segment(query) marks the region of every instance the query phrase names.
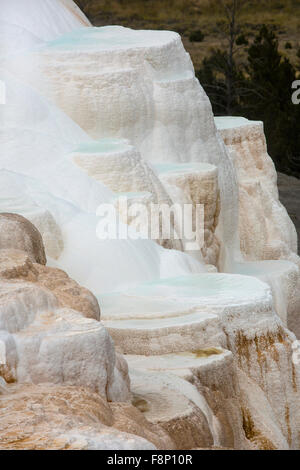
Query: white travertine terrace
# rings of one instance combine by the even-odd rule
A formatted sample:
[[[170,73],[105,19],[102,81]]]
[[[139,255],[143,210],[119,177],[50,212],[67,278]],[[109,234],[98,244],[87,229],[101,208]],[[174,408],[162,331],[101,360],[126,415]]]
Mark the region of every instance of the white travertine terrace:
[[[130,145],[128,141],[115,139],[104,139],[97,142],[93,142],[82,145],[72,153],[73,159],[79,166],[87,171],[89,175],[96,179],[115,192],[149,192],[153,195],[155,203],[171,203],[163,186],[159,181],[155,173],[142,159],[140,155],[134,147]]]
[[[49,267],[38,267],[22,253],[0,253],[0,340],[6,344],[6,367],[0,366],[0,446],[9,445],[4,438],[8,417],[1,409],[9,402],[12,410],[22,393],[39,396],[41,402],[45,395],[44,382],[52,382],[54,397],[74,392],[74,402],[90,407],[85,388],[101,395],[114,410],[134,404],[136,414],[130,436],[112,420],[110,430],[97,422],[92,430],[78,421],[78,405],[74,404],[73,428],[67,432],[64,417],[43,405],[50,423],[59,422],[56,435],[42,419],[39,433],[49,447],[134,449],[216,447],[243,449],[300,449],[300,369],[292,360],[295,336],[287,327],[300,335],[299,306],[299,259],[297,255],[295,231],[278,198],[275,169],[267,155],[262,125],[232,118],[214,120],[210,102],[194,74],[193,66],[177,33],[158,31],[136,31],[116,26],[93,28],[71,0],[27,0],[12,0],[0,11],[0,33],[4,47],[0,52],[4,58],[0,78],[5,81],[7,102],[0,115],[0,211],[23,215],[36,225],[44,240]],[[167,250],[150,240],[101,240],[97,237],[100,217],[96,215],[99,205],[115,202],[126,193],[131,201],[204,204],[204,246],[196,258],[176,250]],[[87,315],[86,304],[91,297],[57,268],[63,268],[74,280],[92,291],[99,301],[101,313]],[[21,421],[27,419],[27,410],[19,409]],[[70,307],[79,297],[76,310]],[[83,422],[90,426],[88,415]],[[34,434],[31,445],[36,446]]]
[[[200,247],[203,258],[206,264],[217,266],[219,257],[220,245],[219,241],[215,233],[218,224],[220,207],[220,194],[218,182],[218,172],[216,166],[205,163],[184,163],[182,164],[158,164],[154,166],[161,180],[168,191],[173,202],[183,204],[192,204],[195,210],[197,205],[201,205],[204,210],[204,235],[203,246]]]
[[[239,203],[240,207],[239,224],[240,242],[241,250],[246,260],[251,261],[237,266],[236,271],[244,274],[255,275],[270,284],[272,288],[278,312],[288,327],[298,335],[300,334],[297,318],[300,306],[300,280],[299,276],[300,260],[297,254],[297,234],[294,226],[279,198],[277,186],[277,176],[274,164],[268,154],[262,122],[249,121],[244,118],[221,117],[215,119],[217,127],[221,133],[237,171],[239,188]],[[262,263],[254,263],[261,260],[266,260]],[[282,260],[280,263],[271,260]]]
[[[115,370],[114,349],[111,339],[101,324],[94,320],[84,318],[77,312],[65,309],[60,309],[55,297],[46,290],[32,284],[6,282],[1,279],[1,308],[0,325],[1,329],[0,338],[6,345],[7,360],[4,369],[4,377],[8,382],[35,383],[66,383],[71,385],[84,386],[88,383],[91,389],[112,400],[123,400],[128,394],[127,384],[119,369]],[[90,359],[89,364],[84,360],[87,355]]]
[[[269,290],[266,286],[258,281],[241,276],[235,276],[216,274],[203,275],[178,278],[142,285],[121,295],[102,296],[102,319],[122,353],[134,354],[138,351],[145,355],[150,355],[180,351],[187,347],[192,350],[196,347],[200,349],[206,346],[225,345],[226,341],[220,331],[220,318],[228,309],[232,313],[245,311],[249,316],[261,310],[271,310],[271,298]]]
[[[184,49],[179,35],[173,32],[159,31],[134,31],[127,28],[113,26],[100,28],[84,28],[73,32],[57,40],[48,43],[43,47],[26,56],[24,65],[21,70],[20,64],[24,64],[22,56],[7,65],[14,73],[23,75],[27,62],[31,63],[26,79],[61,108],[94,139],[112,138],[127,139],[140,153],[143,159],[156,163],[169,162],[204,162],[214,164],[219,170],[219,186],[222,203],[218,229],[220,233],[221,249],[220,265],[229,270],[233,259],[237,256],[239,251],[237,234],[238,218],[238,205],[236,179],[234,169],[216,129],[210,103],[194,74],[194,70],[189,56]],[[94,65],[101,64],[101,69]]]
[[[297,236],[296,231],[285,209],[279,201],[277,185],[277,176],[274,164],[268,154],[263,128],[263,123],[250,121],[243,118],[228,118],[216,118],[216,124],[219,129],[237,170],[240,195],[240,227],[241,249],[247,259],[253,261],[261,259],[267,260],[278,259],[289,259],[299,265],[299,259],[297,255]],[[251,231],[248,226],[255,217],[256,223],[251,225]]]
[[[144,201],[144,203],[149,205],[149,215],[150,213],[150,203],[171,206],[172,200],[168,195],[166,190],[151,167],[142,158],[138,151],[125,140],[119,139],[103,139],[99,141],[83,144],[72,152],[73,161],[86,171],[89,175],[109,188],[121,196],[126,197],[136,203],[141,202],[138,197],[133,196],[137,193],[146,193],[150,195],[148,202]],[[179,240],[156,240],[162,245],[167,248],[172,248],[181,250],[182,246]]]

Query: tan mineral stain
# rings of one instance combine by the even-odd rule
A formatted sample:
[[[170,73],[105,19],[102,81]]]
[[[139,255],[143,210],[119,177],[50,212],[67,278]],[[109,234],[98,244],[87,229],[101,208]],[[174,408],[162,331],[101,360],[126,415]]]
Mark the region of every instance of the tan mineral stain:
[[[243,421],[243,427],[246,437],[252,442],[261,450],[277,450],[273,443],[258,430],[255,425],[249,410],[245,408],[242,409]]]

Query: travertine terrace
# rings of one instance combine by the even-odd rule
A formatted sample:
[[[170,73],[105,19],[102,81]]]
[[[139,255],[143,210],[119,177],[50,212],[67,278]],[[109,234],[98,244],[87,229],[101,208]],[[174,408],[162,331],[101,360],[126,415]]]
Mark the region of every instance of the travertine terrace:
[[[0,307],[0,449],[184,449],[209,448],[254,449],[300,449],[300,367],[294,357],[300,330],[300,269],[296,231],[278,197],[275,170],[267,150],[262,124],[239,118],[214,118],[210,102],[195,76],[193,65],[177,33],[162,31],[137,31],[117,26],[94,28],[71,0],[17,0],[11,0],[0,10],[1,80],[6,84],[5,103],[0,109]],[[203,244],[189,252],[186,237],[174,239],[140,239],[135,225],[130,224],[131,239],[100,239],[101,207],[111,205],[114,216],[119,211],[117,201],[125,195],[132,205],[136,202],[150,208],[151,204],[204,206]],[[120,210],[117,226],[124,231],[126,219]]]

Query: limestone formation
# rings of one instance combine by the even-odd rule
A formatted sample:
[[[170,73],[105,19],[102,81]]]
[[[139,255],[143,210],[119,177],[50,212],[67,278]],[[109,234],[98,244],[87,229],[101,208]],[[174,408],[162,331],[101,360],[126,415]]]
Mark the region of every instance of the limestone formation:
[[[89,173],[89,175],[100,181],[116,193],[147,192],[153,194],[156,202],[165,203],[170,201],[163,186],[159,181],[155,173],[146,162],[142,160],[141,156],[137,150],[125,140],[115,139],[103,139],[98,142],[94,142],[80,146],[72,154],[75,162]]]
[[[27,253],[32,261],[43,265],[47,264],[42,237],[34,225],[23,217],[17,214],[4,213],[0,213],[0,249],[18,249]]]
[[[35,265],[34,268],[37,272],[37,278],[36,282],[41,286],[45,287],[54,293],[60,304],[64,307],[79,311],[83,315],[88,318],[92,318],[96,320],[100,320],[100,310],[98,302],[94,295],[88,290],[80,286],[74,281],[64,272],[61,270],[53,268],[38,266]]]
[[[300,337],[300,282],[296,232],[278,197],[275,169],[267,153],[262,124],[234,118],[214,118],[210,102],[195,76],[193,65],[177,33],[162,31],[137,31],[117,26],[94,28],[71,0],[10,0],[0,9],[0,80],[5,81],[7,102],[0,116],[0,211],[0,235],[0,447],[7,449],[200,449],[300,449],[300,389],[299,346],[295,334]],[[194,234],[203,236],[194,250],[188,250],[188,239],[180,223],[162,215],[158,224],[170,222],[180,239],[166,241],[157,236],[152,239],[141,237],[145,221],[138,228],[117,203],[126,195],[129,208],[139,202],[149,216],[151,203],[204,208],[204,215]],[[192,212],[187,221],[193,226],[197,220]]]
[[[5,348],[2,352],[5,356],[1,359],[0,374],[7,383],[20,382],[42,383],[46,382],[88,386],[109,400],[129,399],[129,382],[126,362],[119,356],[115,356],[113,344],[104,327],[99,323],[100,313],[98,302],[91,293],[70,279],[64,272],[46,267],[32,262],[27,254],[19,250],[0,250],[0,339]],[[34,231],[32,237],[37,236]]]
[[[83,28],[50,43],[28,58],[34,71],[25,78],[44,95],[50,98],[61,108],[94,139],[127,139],[141,155],[143,159],[151,163],[207,162],[219,167],[219,187],[222,204],[219,222],[220,242],[222,246],[221,267],[226,266],[237,243],[236,229],[238,224],[237,201],[237,188],[235,188],[235,174],[223,144],[216,130],[209,100],[194,75],[194,71],[190,58],[184,49],[179,34],[163,31],[135,31],[125,28],[114,26],[99,28]],[[101,72],[93,66],[95,62],[101,63]],[[14,63],[7,66],[16,72]]]
[[[5,178],[7,182],[7,186],[2,188],[5,193],[5,197],[2,198],[1,208],[1,212],[6,212],[11,211],[15,214],[18,214],[23,216],[35,226],[42,236],[45,249],[46,256],[50,257],[54,259],[58,259],[64,249],[64,245],[62,232],[53,215],[49,209],[45,209],[33,201],[29,195],[22,194],[22,191],[14,192],[9,184],[8,178]]]
[[[128,384],[126,375],[123,370],[115,369],[115,360],[113,343],[101,323],[94,320],[85,318],[79,313],[70,309],[61,309],[55,297],[51,292],[32,283],[22,282],[1,282],[1,316],[0,325],[5,334],[1,341],[5,341],[7,355],[4,368],[4,379],[9,382],[14,381],[40,383],[48,382],[81,385],[89,384],[90,388],[98,392],[103,396],[113,400],[119,398],[128,399]]]
[[[245,257],[250,262],[236,267],[236,271],[245,274],[252,274],[269,283],[272,289],[277,312],[288,327],[299,337],[300,333],[299,321],[300,303],[300,259],[297,253],[297,235],[296,230],[285,208],[279,200],[276,169],[267,152],[267,147],[263,127],[263,123],[250,121],[243,118],[224,118],[216,118],[216,122],[236,168],[238,177],[240,214],[239,219],[240,242],[241,250]],[[276,263],[272,260],[283,260]],[[258,264],[254,262],[264,260]]]
[[[242,250],[249,261],[287,259],[299,263],[297,256],[297,236],[296,231],[285,209],[279,201],[277,185],[277,174],[273,163],[267,152],[267,147],[263,129],[263,123],[250,121],[243,118],[216,118],[216,124],[219,129],[237,170],[240,194],[240,220],[239,224]],[[251,223],[251,230],[248,228]]]
[[[87,144],[83,145],[74,151],[72,155],[75,162],[82,168],[87,171],[89,175],[104,184],[118,195],[128,200],[128,207],[131,203],[138,204],[142,203],[148,206],[148,215],[150,221],[150,204],[162,205],[164,204],[171,206],[173,201],[162,184],[154,171],[141,157],[138,151],[125,140],[111,139],[103,139],[97,143]],[[166,248],[181,250],[183,248],[179,238],[178,240],[173,237],[169,239],[164,239],[158,236],[156,240],[158,243]],[[130,221],[125,220],[125,223],[131,225]],[[146,233],[150,239],[150,231]],[[143,201],[139,200],[143,194]],[[147,201],[145,201],[145,195],[147,195]],[[130,209],[127,207],[126,212]]]
[[[188,449],[199,447],[210,448],[216,440],[216,421],[205,400],[199,393],[195,387],[184,379],[176,375],[171,371],[148,371],[144,369],[131,369],[130,373],[131,377],[131,387],[133,394],[133,402],[138,409],[142,411],[148,420],[153,423],[157,423],[167,431],[179,449]]]
[[[151,425],[138,410],[128,403],[121,403],[109,406],[106,400],[129,399],[128,389],[129,385],[127,364],[119,354],[114,357],[113,346],[106,332],[99,322],[100,314],[98,303],[90,292],[80,287],[62,271],[33,263],[27,253],[21,250],[3,249],[0,253],[0,336],[1,347],[0,384],[1,399],[0,406],[0,449],[108,449],[114,446],[125,449],[154,448],[150,441],[158,448],[173,448],[174,444],[165,431],[157,425]],[[24,237],[28,233],[24,222]],[[94,319],[85,321],[83,315]],[[6,220],[9,229],[10,217]],[[32,231],[32,239],[37,233]]]
[[[275,448],[298,448],[298,436],[291,431],[299,427],[299,366],[291,361],[295,336],[286,330],[273,310],[271,292],[267,285],[253,279],[251,291],[248,277],[224,276],[221,284],[217,274],[207,274],[207,282],[215,278],[215,282],[204,283],[204,274],[189,280],[160,281],[159,285],[148,284],[117,299],[103,299],[102,317],[120,351],[125,354],[129,365],[132,384],[131,389],[136,393],[147,418],[160,423],[159,411],[149,398],[153,389],[154,378],[139,377],[135,371],[144,372],[175,374],[192,384],[202,397],[202,402],[196,404],[206,416],[209,429],[213,439],[213,444],[221,447],[270,449]],[[166,377],[158,376],[156,387],[163,390],[163,385],[173,389]],[[180,406],[176,404],[171,420],[180,421]],[[193,425],[193,414],[186,415],[186,428],[191,429]],[[185,387],[182,383],[176,390],[184,395]],[[174,397],[176,403],[184,402],[184,398]],[[244,283],[248,286],[248,298],[243,287]],[[209,294],[208,285],[216,287]],[[204,444],[193,442],[191,446],[201,446]],[[260,398],[254,401],[252,394]],[[139,305],[144,306],[143,310],[138,309]],[[156,411],[148,414],[149,409]]]
[[[218,172],[216,167],[212,165],[203,163],[184,164],[158,164],[154,166],[157,171],[161,180],[167,188],[173,202],[178,203],[192,204],[194,212],[193,217],[194,226],[196,227],[195,219],[197,205],[203,208],[203,222],[198,229],[204,233],[199,237],[201,241],[200,248],[205,264],[218,266],[219,258],[220,243],[216,234],[216,230],[219,221],[220,203],[220,194],[218,180]]]
[[[131,405],[119,404],[109,404],[98,395],[82,387],[62,386],[45,384],[36,386],[30,385],[9,385],[8,393],[0,397],[0,450],[20,449],[35,450],[109,450],[118,449],[122,450],[161,449],[172,448],[173,444],[167,433],[157,425],[153,425],[147,421],[139,411]]]
[[[48,267],[36,263],[32,263],[29,257],[26,253],[19,250],[0,250],[0,279],[15,280],[21,280],[30,281],[48,289],[53,292],[61,307],[64,307],[79,311],[83,315],[88,318],[93,318],[100,321],[100,309],[97,300],[90,291],[80,286],[61,270]]]

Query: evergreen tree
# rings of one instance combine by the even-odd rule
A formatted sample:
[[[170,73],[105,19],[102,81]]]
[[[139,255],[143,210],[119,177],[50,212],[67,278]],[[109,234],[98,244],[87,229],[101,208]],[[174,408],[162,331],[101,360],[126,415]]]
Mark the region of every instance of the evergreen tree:
[[[217,27],[224,38],[224,42],[227,46],[225,50],[213,49],[210,57],[203,60],[201,69],[196,74],[211,99],[214,111],[216,115],[231,115],[239,113],[239,99],[245,92],[243,74],[239,69],[236,62],[236,53],[247,44],[247,39],[241,32],[241,27],[239,23],[239,16],[246,2],[245,0],[215,0],[215,6],[224,14],[224,21],[218,22]]]
[[[197,71],[196,75],[209,97],[211,101],[215,115],[237,115],[242,111],[240,105],[240,97],[244,94],[246,90],[244,86],[245,80],[242,72],[237,66],[234,60],[229,63],[228,59],[228,55],[226,51],[222,51],[218,49],[212,51],[211,55],[203,60],[201,69]]]
[[[278,40],[274,32],[264,25],[248,50],[248,63],[246,67],[247,79],[247,87],[251,92],[241,98],[241,103],[245,115],[250,119],[263,120],[270,153],[278,168],[283,171],[296,171],[297,161],[299,125],[299,108],[292,103],[292,84],[296,77],[296,72],[289,60],[280,54]]]
[[[196,74],[212,102],[213,110],[216,115],[241,115],[253,120],[261,120],[264,124],[269,152],[275,163],[278,170],[300,177],[300,106],[292,103],[292,85],[297,75],[295,69],[288,59],[283,57],[280,52],[278,40],[274,32],[264,24],[248,50],[246,62],[238,67],[234,59],[231,63],[229,71],[228,51],[213,50],[210,57],[203,59],[201,68]],[[231,82],[230,101],[228,94],[228,79],[229,73]],[[240,41],[236,38],[236,44]]]

